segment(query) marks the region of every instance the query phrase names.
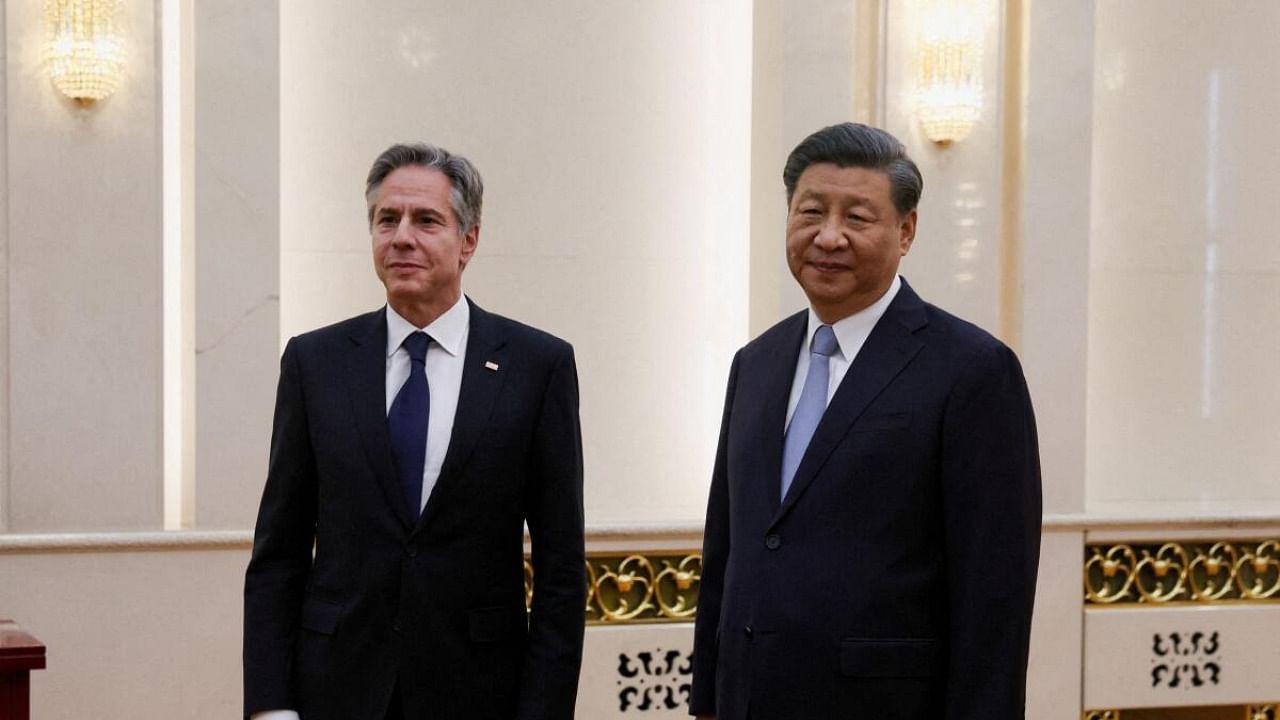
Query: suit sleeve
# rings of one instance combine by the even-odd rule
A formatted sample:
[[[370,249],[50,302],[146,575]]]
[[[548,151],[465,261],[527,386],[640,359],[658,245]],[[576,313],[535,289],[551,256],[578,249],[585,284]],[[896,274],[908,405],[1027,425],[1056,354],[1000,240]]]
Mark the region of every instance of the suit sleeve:
[[[311,567],[317,508],[317,483],[298,362],[296,340],[291,340],[283,353],[270,448],[268,472],[257,519],[252,554],[245,577],[243,662],[245,716],[259,711],[298,708],[292,679],[294,644],[306,582]]]
[[[948,652],[945,719],[1024,718],[1025,686],[1030,629],[1039,554],[1042,502],[1036,428],[1031,403],[1020,365],[1012,350],[999,346],[981,352],[962,372],[949,397],[943,421],[942,446],[942,478],[948,589]]]
[[[718,656],[718,631],[723,597],[725,573],[730,543],[730,504],[727,461],[729,428],[738,368],[739,357],[735,356],[730,371],[716,456],[713,471],[704,530],[702,576],[699,587],[698,610],[696,615],[693,658],[693,675],[689,710],[692,715],[712,715],[716,713],[716,672]]]
[[[583,463],[577,373],[572,349],[566,345],[550,374],[533,442],[533,457],[536,467],[526,495],[526,521],[529,529],[534,582],[527,650],[524,660],[517,718],[524,720],[571,720],[574,715],[577,686],[583,650],[586,590],[583,502]]]

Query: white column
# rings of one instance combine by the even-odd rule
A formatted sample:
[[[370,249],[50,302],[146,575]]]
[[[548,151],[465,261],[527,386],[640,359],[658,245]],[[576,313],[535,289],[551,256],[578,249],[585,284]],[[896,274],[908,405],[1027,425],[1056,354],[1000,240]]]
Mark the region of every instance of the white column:
[[[0,66],[5,70],[0,75],[0,137],[7,141],[0,143],[0,534],[8,530],[10,513],[8,488],[10,459],[9,446],[9,319],[8,174],[7,121],[9,104],[7,94],[8,61],[6,24],[7,14],[5,0],[0,0],[0,39],[6,40],[0,44]]]
[[[1074,514],[1084,510],[1085,418],[1089,287],[1090,153],[1092,126],[1094,3],[1074,0],[1024,0],[1008,3],[1007,22],[1020,24],[1005,36],[1018,44],[1004,47],[1006,62],[1021,69],[1020,83],[1006,89],[1020,94],[1008,117],[1018,125],[1005,128],[1009,142],[1018,143],[1006,157],[1008,170],[1016,172],[1009,199],[1017,204],[1009,293],[1015,333],[1035,406],[1039,433],[1045,514]],[[1070,720],[1081,715],[1082,609],[1080,572],[1083,536],[1079,528],[1047,525],[1043,536],[1028,681],[1027,716],[1052,720]]]

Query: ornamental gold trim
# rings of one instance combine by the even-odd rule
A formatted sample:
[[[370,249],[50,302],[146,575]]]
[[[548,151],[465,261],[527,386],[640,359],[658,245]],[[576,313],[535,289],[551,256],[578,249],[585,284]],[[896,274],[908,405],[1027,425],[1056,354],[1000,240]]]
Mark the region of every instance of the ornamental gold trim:
[[[1178,604],[1205,604],[1251,602],[1280,602],[1280,539],[1263,540],[1108,544],[1086,545],[1083,571],[1085,602],[1092,605],[1111,605],[1137,603],[1145,605]]]
[[[688,622],[695,618],[702,567],[702,554],[696,550],[678,553],[588,553],[586,560],[587,600],[584,610],[588,624],[609,625],[643,623]],[[526,556],[524,563],[525,597],[527,607],[531,607],[536,585],[531,561]]]
[[[1232,706],[1223,708],[1235,707],[1242,711],[1243,720],[1279,720],[1280,704],[1264,704],[1262,705]],[[1087,710],[1082,713],[1082,720],[1122,720],[1121,710]],[[1144,713],[1144,718],[1151,713]]]

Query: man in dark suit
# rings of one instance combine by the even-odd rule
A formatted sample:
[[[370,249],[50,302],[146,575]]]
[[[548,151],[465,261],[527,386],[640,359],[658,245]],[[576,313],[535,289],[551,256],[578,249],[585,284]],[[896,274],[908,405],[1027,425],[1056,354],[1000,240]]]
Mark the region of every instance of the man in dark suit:
[[[722,720],[828,718],[985,720],[1023,718],[1028,641],[1039,548],[1041,497],[1035,424],[1025,382],[1014,352],[982,330],[922,301],[896,272],[914,237],[922,178],[900,142],[881,130],[846,122],[814,133],[792,151],[783,174],[788,204],[786,255],[790,269],[809,299],[810,308],[779,323],[737,352],[731,369],[707,513],[703,572],[695,636],[691,713]]]
[[[375,271],[387,289],[386,307],[291,339],[283,354],[267,476],[245,586],[244,682],[246,715],[255,717],[350,720],[396,718],[572,719],[582,650],[585,597],[581,446],[576,371],[572,347],[553,336],[480,309],[461,294],[461,276],[478,243],[482,189],[480,175],[466,159],[426,144],[392,146],[376,160],[368,176],[367,195]],[[523,536],[527,522],[535,588],[528,614],[524,602]]]

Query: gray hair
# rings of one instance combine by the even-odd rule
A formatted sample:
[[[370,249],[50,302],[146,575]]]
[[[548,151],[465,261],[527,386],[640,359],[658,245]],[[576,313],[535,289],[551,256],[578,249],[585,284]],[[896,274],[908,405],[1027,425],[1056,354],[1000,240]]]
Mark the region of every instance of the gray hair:
[[[830,163],[842,168],[857,167],[886,172],[890,181],[890,193],[898,213],[904,214],[916,208],[923,189],[923,180],[919,169],[907,154],[905,146],[895,137],[884,130],[857,123],[846,122],[824,128],[808,136],[791,152],[784,167],[783,176],[787,202],[789,207],[799,178],[808,167],[813,164]]]
[[[480,224],[483,192],[483,184],[480,174],[473,164],[464,157],[427,143],[394,144],[379,155],[370,169],[366,183],[366,197],[369,221],[372,224],[377,195],[382,183],[396,169],[406,166],[417,166],[438,170],[451,182],[450,204],[460,227],[460,232],[465,233]]]

